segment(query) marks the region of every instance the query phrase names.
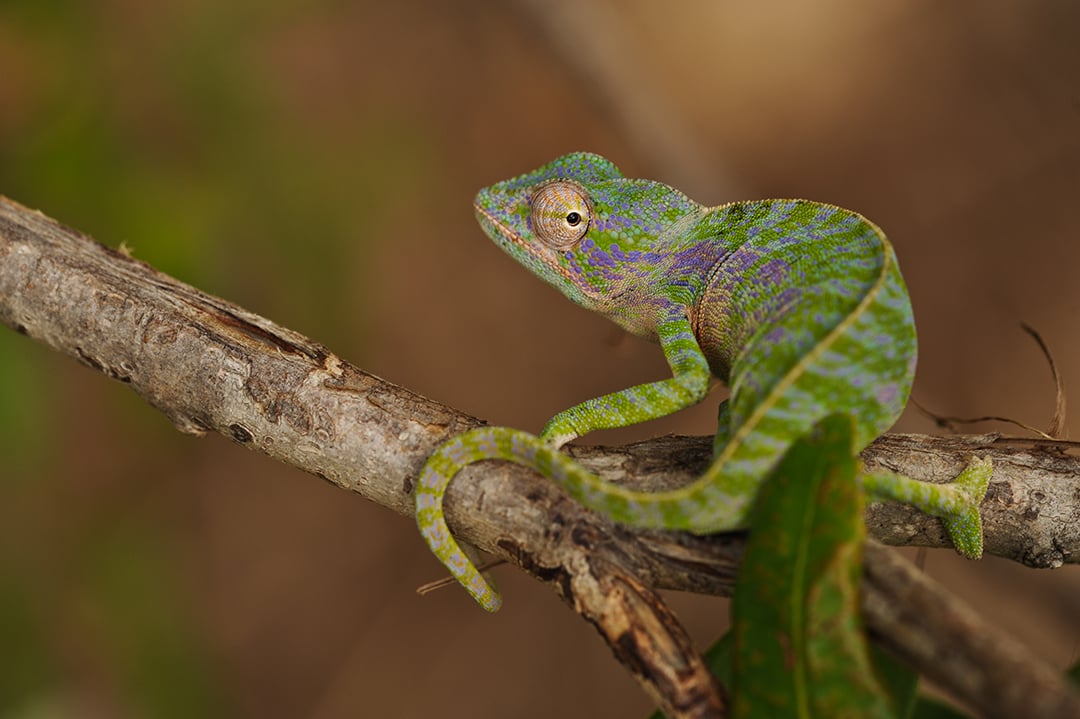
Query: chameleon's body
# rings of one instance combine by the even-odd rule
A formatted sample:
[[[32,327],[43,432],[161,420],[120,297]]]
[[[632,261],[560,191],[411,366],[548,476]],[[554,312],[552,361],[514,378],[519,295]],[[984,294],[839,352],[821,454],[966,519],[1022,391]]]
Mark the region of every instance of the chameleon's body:
[[[451,478],[463,465],[495,457],[526,464],[561,484],[577,500],[626,524],[707,533],[743,527],[757,488],[792,443],[828,414],[845,413],[854,421],[856,453],[893,424],[907,401],[915,370],[916,340],[910,302],[892,249],[880,230],[860,215],[832,206],[800,200],[751,201],[706,208],[664,184],[624,178],[615,166],[600,156],[581,153],[564,156],[540,169],[479,191],[475,201],[477,216],[486,233],[515,259],[580,305],[603,314],[632,333],[659,341],[674,377],[583,402],[554,416],[539,437],[507,428],[481,427],[448,441],[427,461],[416,488],[417,522],[427,543],[472,595],[488,610],[497,610],[500,600],[451,537],[442,514],[442,496]],[[556,449],[591,430],[630,425],[677,411],[705,398],[713,374],[730,386],[730,397],[722,406],[713,463],[699,479],[680,489],[653,493],[632,491],[600,480]],[[951,485],[934,485],[891,474],[860,474],[863,485],[873,496],[907,502],[943,519],[959,551],[972,557],[981,554],[981,526],[977,508],[989,479],[989,465],[976,461]]]

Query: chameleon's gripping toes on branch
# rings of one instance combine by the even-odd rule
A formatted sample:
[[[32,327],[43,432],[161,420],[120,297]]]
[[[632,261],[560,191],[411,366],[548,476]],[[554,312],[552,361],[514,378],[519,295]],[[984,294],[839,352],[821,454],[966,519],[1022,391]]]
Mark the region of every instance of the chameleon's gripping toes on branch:
[[[794,441],[828,414],[843,413],[853,420],[856,453],[895,423],[907,400],[915,370],[916,340],[910,301],[892,248],[879,228],[859,214],[830,205],[800,200],[759,200],[705,208],[663,183],[624,178],[612,163],[596,154],[569,154],[532,172],[481,190],[475,198],[476,214],[486,233],[513,258],[578,304],[606,316],[633,334],[659,341],[674,376],[583,402],[552,417],[539,437],[511,428],[480,427],[447,441],[428,459],[416,486],[416,517],[421,533],[435,554],[483,607],[494,612],[501,601],[449,533],[442,511],[443,493],[454,474],[467,464],[486,459],[506,459],[532,468],[560,484],[576,500],[623,523],[704,534],[743,527],[758,487]],[[557,450],[561,445],[592,430],[625,426],[663,416],[703,400],[713,374],[728,384],[731,396],[721,406],[712,464],[700,478],[679,489],[653,493],[631,491],[600,479]],[[976,559],[982,552],[980,505],[992,472],[988,461],[975,459],[951,485],[934,485],[894,474],[860,472],[860,482],[873,498],[901,501],[942,519],[958,552]]]

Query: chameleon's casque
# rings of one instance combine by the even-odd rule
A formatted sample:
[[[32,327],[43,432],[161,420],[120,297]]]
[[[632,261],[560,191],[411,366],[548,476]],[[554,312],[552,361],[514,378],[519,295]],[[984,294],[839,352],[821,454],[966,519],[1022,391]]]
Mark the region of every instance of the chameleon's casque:
[[[911,306],[891,245],[875,225],[853,211],[805,200],[759,200],[704,207],[662,183],[624,178],[612,162],[593,154],[575,152],[534,171],[480,190],[475,199],[476,214],[485,232],[514,259],[580,305],[603,314],[631,332],[659,342],[674,376],[583,402],[554,416],[539,437],[507,428],[479,428],[447,442],[429,460],[417,483],[417,521],[431,548],[482,604],[493,611],[499,600],[450,536],[441,513],[442,494],[451,477],[464,465],[491,457],[524,463],[561,484],[577,501],[629,524],[706,533],[742,527],[758,487],[792,443],[828,415],[840,413],[852,419],[856,453],[895,422],[906,402],[915,373],[916,343]],[[730,397],[721,407],[714,462],[702,477],[684,488],[658,493],[634,492],[602,481],[556,450],[561,444],[595,429],[623,426],[662,416],[699,402],[706,394],[713,374],[729,385]],[[907,502],[943,518],[959,550],[973,557],[981,553],[981,527],[977,508],[989,479],[990,465],[976,462],[951,486],[930,485],[897,475],[861,473],[862,485],[875,496]]]

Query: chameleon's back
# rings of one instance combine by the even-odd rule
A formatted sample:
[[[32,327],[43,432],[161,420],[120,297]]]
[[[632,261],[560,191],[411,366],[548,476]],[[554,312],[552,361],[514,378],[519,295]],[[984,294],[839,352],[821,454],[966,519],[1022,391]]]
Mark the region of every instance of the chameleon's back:
[[[539,437],[509,428],[479,427],[447,442],[429,458],[416,485],[417,522],[430,546],[461,583],[490,611],[499,608],[499,598],[452,538],[442,513],[442,496],[451,477],[467,463],[494,458],[524,463],[561,484],[574,499],[618,521],[640,526],[708,533],[746,526],[757,491],[791,446],[828,415],[843,414],[854,420],[856,451],[889,428],[900,414],[910,391],[917,354],[911,306],[891,247],[879,229],[858,214],[832,206],[797,200],[748,201],[708,209],[662,183],[623,178],[617,167],[597,155],[574,152],[522,176],[481,189],[474,203],[481,226],[501,248],[573,301],[602,314],[634,333],[660,342],[673,376],[587,400],[554,415]],[[732,390],[718,428],[714,461],[699,478],[679,488],[643,493],[605,481],[557,450],[563,443],[597,429],[625,426],[664,416],[704,399],[712,373],[726,380]],[[950,536],[964,555],[977,558],[983,550],[978,506],[986,492],[991,472],[989,462],[973,461],[951,486],[939,487],[891,473],[860,472],[860,483],[871,496],[906,502],[943,519]]]
[[[659,327],[689,317],[695,338],[712,372],[731,386],[730,421],[719,433],[730,435],[767,414],[775,421],[784,411],[778,396],[790,391],[791,416],[784,442],[773,447],[774,458],[828,411],[849,412],[856,420],[860,447],[888,428],[901,413],[912,383],[916,350],[911,307],[890,246],[879,229],[858,214],[829,205],[800,200],[750,200],[708,209],[663,183],[625,178],[609,160],[586,153],[573,153],[526,174],[479,191],[475,203],[480,224],[505,251],[578,304],[604,315],[632,333],[665,343]],[[629,404],[650,406],[658,416],[666,399],[646,389]],[[588,427],[620,426],[607,418]],[[679,330],[671,338],[667,353],[679,344]]]
[[[718,265],[698,305],[697,335],[715,371],[731,385],[729,437],[748,422],[755,423],[754,433],[765,439],[771,434],[787,439],[800,436],[825,415],[838,409],[855,417],[858,449],[892,426],[907,401],[915,369],[916,341],[911,307],[893,250],[879,229],[860,215],[836,207],[805,201],[758,201],[714,208],[709,217],[725,235],[724,243],[736,248]]]
[[[511,256],[577,303],[602,314],[634,333],[660,342],[673,376],[587,400],[556,414],[538,437],[511,428],[479,427],[446,443],[430,457],[416,485],[417,522],[430,546],[469,592],[489,610],[498,609],[499,598],[452,538],[441,511],[442,496],[453,474],[468,463],[497,457],[530,466],[561,484],[574,499],[618,521],[638,526],[708,533],[746,526],[759,488],[792,445],[828,415],[841,414],[853,419],[855,452],[889,428],[901,413],[910,391],[916,359],[916,338],[909,299],[891,247],[878,228],[858,214],[832,206],[797,200],[756,201],[706,208],[662,183],[623,178],[617,167],[597,155],[574,152],[527,174],[481,189],[475,200],[476,215],[488,235]],[[559,445],[591,431],[648,421],[700,402],[708,392],[710,372],[727,381],[732,393],[721,414],[713,462],[699,478],[679,488],[643,493],[607,482],[558,451]],[[989,462],[973,461],[950,486],[929,485],[895,474],[860,472],[860,483],[871,496],[906,502],[944,519],[947,532],[964,555],[977,558],[983,550],[978,505],[985,494],[991,473]]]

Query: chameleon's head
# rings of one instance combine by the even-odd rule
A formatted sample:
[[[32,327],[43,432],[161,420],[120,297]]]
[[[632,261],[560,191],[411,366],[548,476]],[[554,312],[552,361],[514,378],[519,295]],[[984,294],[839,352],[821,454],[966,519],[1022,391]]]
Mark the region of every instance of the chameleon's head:
[[[647,285],[660,262],[666,246],[681,236],[679,221],[699,213],[700,207],[678,191],[660,183],[624,178],[613,163],[593,153],[575,153],[564,156],[534,171],[480,190],[474,202],[477,217],[485,232],[512,257],[574,301],[595,310],[605,311],[619,296],[637,286]]]

